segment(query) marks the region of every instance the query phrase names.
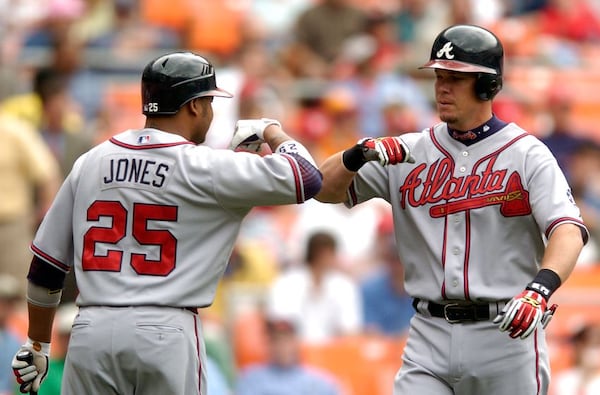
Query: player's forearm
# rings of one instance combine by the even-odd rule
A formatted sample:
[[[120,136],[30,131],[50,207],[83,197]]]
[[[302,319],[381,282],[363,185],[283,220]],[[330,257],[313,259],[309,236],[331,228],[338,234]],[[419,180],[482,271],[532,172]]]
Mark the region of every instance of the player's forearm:
[[[28,337],[32,340],[39,342],[50,343],[51,340],[52,328],[56,307],[43,307],[28,303],[29,324],[28,331]]]
[[[353,178],[356,173],[348,170],[342,163],[342,151],[325,160],[319,169],[323,176],[322,188],[319,193],[315,196],[316,200],[327,203],[336,203],[345,202],[347,199],[347,190],[351,183]]]
[[[566,223],[557,227],[552,234],[548,242],[542,262],[542,268],[554,271],[560,278],[562,282],[566,281],[574,268],[578,257],[583,247],[583,242],[581,230],[577,225]]]
[[[265,128],[264,133],[264,139],[265,141],[273,151],[281,144],[292,139],[279,125],[271,124]]]

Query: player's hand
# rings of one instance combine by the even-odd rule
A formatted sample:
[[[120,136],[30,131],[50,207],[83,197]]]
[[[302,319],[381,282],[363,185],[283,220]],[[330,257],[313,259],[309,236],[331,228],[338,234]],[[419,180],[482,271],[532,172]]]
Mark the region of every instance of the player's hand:
[[[547,309],[547,301],[541,294],[533,290],[524,290],[522,293],[514,297],[503,309],[493,322],[499,325],[500,331],[509,331],[509,337],[525,339],[534,332],[538,324],[541,324],[544,329],[551,320],[557,306],[556,304]]]
[[[36,394],[39,390],[42,381],[46,378],[48,371],[48,355],[42,351],[38,351],[35,343],[31,344],[27,343],[19,349],[13,358],[12,363],[13,371],[16,377],[16,381],[20,384],[20,392]]]
[[[261,144],[265,142],[264,137],[264,130],[270,125],[277,125],[281,128],[281,124],[277,120],[265,118],[260,119],[240,120],[236,122],[235,130],[230,145],[230,149],[235,150],[239,149],[256,152],[260,149]]]
[[[400,137],[381,137],[379,138],[368,138],[362,139],[357,143],[363,146],[363,153],[366,161],[378,161],[383,166],[406,162],[411,163],[415,162],[414,158],[410,155],[410,151],[408,147]]]

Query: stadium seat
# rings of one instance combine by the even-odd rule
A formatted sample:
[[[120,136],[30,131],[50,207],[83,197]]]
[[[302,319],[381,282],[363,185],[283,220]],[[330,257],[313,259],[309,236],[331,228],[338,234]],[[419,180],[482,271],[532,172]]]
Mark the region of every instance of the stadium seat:
[[[348,395],[380,395],[392,393],[394,373],[400,368],[402,351],[405,344],[405,338],[393,339],[380,336],[363,335],[339,338],[323,344],[304,344],[302,348],[302,360],[305,364],[319,368],[333,375],[347,392]]]
[[[265,320],[262,312],[255,309],[249,309],[239,312],[233,319],[231,329],[231,335],[234,359],[237,368],[242,369],[252,364],[259,363],[267,362],[267,345],[268,343],[265,331]]]

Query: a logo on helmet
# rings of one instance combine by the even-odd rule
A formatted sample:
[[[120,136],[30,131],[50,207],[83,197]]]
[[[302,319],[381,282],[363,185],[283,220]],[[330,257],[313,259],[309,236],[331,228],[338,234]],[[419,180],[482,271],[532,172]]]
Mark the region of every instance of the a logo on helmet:
[[[436,56],[440,59],[444,54],[447,59],[452,59],[454,58],[454,54],[452,53],[453,49],[452,43],[451,42],[447,42],[442,48],[437,51]]]

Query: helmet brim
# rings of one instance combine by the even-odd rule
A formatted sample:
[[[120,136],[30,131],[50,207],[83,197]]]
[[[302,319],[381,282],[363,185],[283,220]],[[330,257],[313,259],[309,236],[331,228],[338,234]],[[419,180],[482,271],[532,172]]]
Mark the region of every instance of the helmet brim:
[[[484,73],[497,75],[498,74],[496,70],[492,68],[468,63],[459,61],[439,59],[430,60],[430,61],[419,67],[419,69],[423,69],[427,68],[432,69],[441,69],[460,72],[471,73]]]
[[[222,97],[231,98],[235,96],[231,93],[223,89],[220,88],[216,88],[211,90],[203,92],[199,97],[204,97],[211,96]]]

